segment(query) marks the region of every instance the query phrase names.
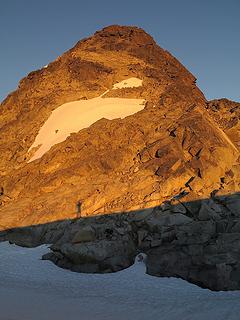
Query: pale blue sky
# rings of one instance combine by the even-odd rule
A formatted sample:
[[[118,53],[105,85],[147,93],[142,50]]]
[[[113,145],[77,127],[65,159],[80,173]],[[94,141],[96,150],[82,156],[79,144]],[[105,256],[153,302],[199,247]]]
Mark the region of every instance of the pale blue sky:
[[[234,0],[151,0],[146,1],[138,0],[90,0],[86,1],[68,0],[0,0],[0,101],[11,91],[15,89],[20,79],[28,73],[45,65],[67,50],[83,37],[87,37],[102,27],[113,24],[130,25],[136,25],[143,28],[154,37],[158,44],[172,53],[198,78],[197,83],[208,99],[224,97],[240,102],[240,0]]]

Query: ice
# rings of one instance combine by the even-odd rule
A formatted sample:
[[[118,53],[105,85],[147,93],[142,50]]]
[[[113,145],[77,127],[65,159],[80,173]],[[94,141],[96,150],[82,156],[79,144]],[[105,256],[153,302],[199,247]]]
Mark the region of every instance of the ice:
[[[32,249],[18,247],[5,242],[0,244],[0,320],[73,320],[77,319],[86,320],[134,320],[201,320],[205,319],[218,320],[238,320],[240,308],[240,292],[212,292],[190,284],[180,279],[151,277],[145,274],[145,266],[143,262],[137,262],[131,267],[118,273],[98,275],[94,274],[81,274],[58,268],[50,262],[41,260],[41,256],[48,251],[47,245]]]
[[[134,77],[130,78],[129,78],[117,83],[113,85],[113,89],[116,89],[129,88],[142,86],[143,79],[142,81],[141,79]]]

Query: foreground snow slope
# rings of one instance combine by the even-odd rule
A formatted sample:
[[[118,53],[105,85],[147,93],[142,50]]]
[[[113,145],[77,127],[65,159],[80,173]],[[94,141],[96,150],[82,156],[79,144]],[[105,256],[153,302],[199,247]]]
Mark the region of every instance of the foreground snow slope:
[[[122,319],[153,320],[196,320],[205,319],[230,320],[239,319],[240,303],[240,292],[213,292],[199,288],[179,279],[155,278],[145,274],[145,267],[143,263],[137,263],[129,269],[114,274],[94,275],[73,273],[59,268],[47,261],[41,261],[41,255],[47,252],[47,247],[43,246],[33,249],[26,249],[4,243],[0,243],[0,320],[49,320],[66,320],[73,320],[77,319],[86,320],[118,320]]]

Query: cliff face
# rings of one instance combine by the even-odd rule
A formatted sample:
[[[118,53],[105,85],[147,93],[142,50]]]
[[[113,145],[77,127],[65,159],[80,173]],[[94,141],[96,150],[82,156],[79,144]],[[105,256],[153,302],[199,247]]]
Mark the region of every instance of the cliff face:
[[[240,125],[239,121],[240,111],[240,103],[235,102],[227,99],[221,99],[217,100],[213,100],[208,102],[207,105],[207,109],[210,115],[216,122],[221,129],[227,134],[230,139],[239,150],[240,146]]]
[[[234,194],[239,190],[239,132],[238,123],[239,104],[225,100],[207,102],[196,84],[196,78],[169,53],[158,46],[153,39],[141,29],[134,27],[110,26],[79,42],[71,49],[44,68],[30,73],[27,77],[20,81],[18,89],[7,97],[0,106],[0,227],[2,231],[13,228],[47,223],[76,217],[76,203],[81,199],[82,206],[81,217],[151,208],[158,206],[166,200],[180,199],[186,203],[216,195]],[[198,211],[193,214],[186,211],[186,215],[194,216],[198,221]]]

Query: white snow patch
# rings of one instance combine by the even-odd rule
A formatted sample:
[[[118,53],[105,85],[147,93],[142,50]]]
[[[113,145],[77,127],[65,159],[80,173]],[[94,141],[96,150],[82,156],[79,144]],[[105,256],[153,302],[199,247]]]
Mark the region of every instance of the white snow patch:
[[[18,247],[5,242],[0,244],[0,306],[1,314],[0,319],[23,320],[72,320],[79,319],[88,320],[92,319],[99,320],[130,320],[134,319],[143,320],[154,320],[158,319],[165,320],[203,320],[207,319],[216,320],[239,320],[240,300],[240,291],[230,292],[212,292],[188,283],[180,279],[151,277],[145,274],[145,264],[137,262],[131,267],[123,271],[111,274],[80,274],[61,269],[50,262],[41,260],[41,256],[48,251],[47,245],[32,249]]]
[[[39,147],[32,157],[28,162],[30,162],[41,157],[54,145],[63,141],[72,133],[77,132],[84,128],[86,128],[100,119],[105,118],[110,120],[118,118],[124,118],[137,112],[143,109],[146,101],[143,99],[108,98],[103,98],[103,96],[107,91],[104,94],[96,98],[86,100],[82,100],[66,103],[54,110],[48,119],[40,129],[38,134],[34,142],[28,151],[36,147]]]
[[[113,89],[116,89],[129,88],[142,86],[142,82],[144,81],[138,78],[132,77],[133,78],[126,79],[113,85]]]

